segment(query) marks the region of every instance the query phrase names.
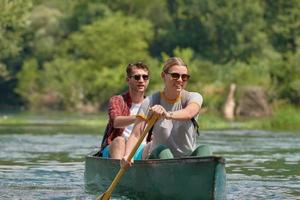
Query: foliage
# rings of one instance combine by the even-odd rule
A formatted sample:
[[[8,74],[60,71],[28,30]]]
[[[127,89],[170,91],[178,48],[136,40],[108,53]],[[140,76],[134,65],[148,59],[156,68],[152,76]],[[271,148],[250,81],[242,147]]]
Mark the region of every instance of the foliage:
[[[18,57],[22,55],[23,46],[22,42],[24,38],[23,37],[29,24],[29,20],[28,19],[31,7],[33,6],[31,0],[26,1],[20,0],[16,0],[12,1],[8,0],[1,0],[0,3],[0,61],[0,105],[15,105],[19,103],[15,94],[13,91],[16,86],[15,81],[15,76],[19,68],[20,59]]]
[[[263,11],[259,1],[211,1],[204,0],[200,1],[194,0],[190,1],[184,0],[178,0],[170,4],[170,14],[173,20],[166,33],[160,37],[160,43],[169,50],[179,47],[183,48],[190,47],[202,57],[218,63],[225,63],[231,60],[240,59],[244,61],[253,56],[262,56],[261,49],[268,47],[266,35],[262,30],[264,26],[263,15]],[[169,53],[170,51],[165,51]]]
[[[200,129],[200,130],[211,129],[226,129],[233,128],[229,122],[225,120],[220,116],[219,116],[214,113],[210,113],[208,112],[202,114],[200,114],[200,116],[198,122]]]
[[[9,78],[9,74],[5,65],[1,63],[0,64],[0,76],[3,80],[7,80]]]
[[[46,107],[67,110],[97,110],[107,102],[109,96],[126,90],[124,76],[126,64],[138,61],[143,61],[148,64],[151,70],[151,77],[148,95],[155,90],[161,90],[162,86],[160,75],[163,61],[170,56],[180,56],[188,64],[191,77],[187,89],[200,92],[204,98],[204,108],[209,112],[219,114],[223,106],[229,85],[234,82],[239,87],[246,85],[259,85],[268,91],[270,102],[284,100],[299,107],[300,92],[299,71],[300,19],[300,3],[296,0],[285,1],[257,0],[250,1],[202,0],[158,0],[148,1],[144,0],[88,1],[79,0],[51,1],[33,0],[25,1],[17,0],[13,1],[3,0],[0,4],[0,105],[14,105],[18,103],[29,108],[40,109]]]
[[[124,63],[129,63],[138,60],[150,60],[150,56],[147,54],[148,42],[152,38],[151,30],[151,23],[145,20],[139,20],[135,18],[123,16],[122,14],[117,13],[113,16],[105,17],[104,19],[95,21],[91,24],[83,26],[79,31],[72,34],[58,47],[59,51],[54,59],[44,64],[39,72],[42,90],[42,93],[46,94],[56,92],[58,97],[56,102],[69,110],[80,109],[84,106],[89,104],[93,106],[97,109],[112,95],[123,89],[119,87],[124,83],[125,68]],[[25,89],[21,80],[23,76],[27,79],[30,79],[29,74],[25,71],[29,68],[23,68],[19,75],[20,80],[18,90],[25,99],[29,98],[20,91]],[[131,55],[130,59],[127,55]]]
[[[300,101],[300,93],[299,88],[300,84],[299,79],[300,78],[299,57],[300,54],[299,51],[295,54],[289,54],[286,59],[281,61],[281,62],[274,64],[272,70],[270,71],[270,75],[272,79],[274,95],[276,99],[285,99],[292,103],[296,105],[299,105]]]
[[[29,107],[35,106],[36,101],[39,97],[40,88],[39,79],[38,64],[36,60],[35,59],[31,59],[26,61],[25,61],[21,71],[18,73],[17,77],[19,81],[19,85],[17,89],[16,87],[16,92],[18,93],[26,99]]]
[[[272,117],[260,126],[263,128],[278,130],[284,130],[295,131],[300,130],[300,121],[299,108],[289,105],[285,105],[275,109],[275,110]]]
[[[68,9],[68,15],[67,13],[65,23],[68,30],[66,31],[71,33],[74,32],[78,31],[82,26],[90,24],[97,20],[101,19],[106,16],[112,14],[111,10],[109,9],[107,5],[102,3],[101,1],[95,0],[86,1],[78,0],[77,1],[69,0],[69,2],[62,5],[63,9],[64,10]]]
[[[70,52],[71,56],[78,59],[92,59],[96,61],[99,67],[102,66],[110,67],[114,68],[121,64],[127,63],[132,60],[145,60],[149,59],[149,55],[147,54],[148,42],[152,39],[151,23],[146,20],[141,20],[131,17],[127,17],[121,14],[117,13],[113,15],[96,21],[89,25],[83,26],[80,32],[72,34],[63,47],[64,52]],[[130,54],[130,58],[126,57]]]
[[[299,38],[300,30],[299,32],[300,26],[300,11],[299,13],[300,6],[300,2],[297,0],[291,0],[287,1],[283,0],[277,0],[275,4],[273,0],[264,0],[265,8],[266,31],[272,44],[278,51],[283,52],[288,52],[290,51],[295,52],[299,48],[299,44],[297,44],[297,38]]]
[[[40,64],[48,60],[53,59],[54,54],[58,51],[57,46],[62,40],[64,35],[63,27],[62,23],[63,15],[62,11],[61,11],[56,8],[52,7],[48,7],[44,5],[40,5],[33,8],[30,17],[30,27],[29,27],[31,31],[27,32],[26,39],[25,44],[26,42],[26,48],[32,52],[31,56],[37,59]]]
[[[21,48],[20,42],[22,41],[22,33],[28,24],[28,12],[32,5],[30,1],[14,0],[16,1],[2,0],[0,2],[0,11],[1,9],[0,16],[0,59],[6,58],[10,56],[16,56],[20,52]]]

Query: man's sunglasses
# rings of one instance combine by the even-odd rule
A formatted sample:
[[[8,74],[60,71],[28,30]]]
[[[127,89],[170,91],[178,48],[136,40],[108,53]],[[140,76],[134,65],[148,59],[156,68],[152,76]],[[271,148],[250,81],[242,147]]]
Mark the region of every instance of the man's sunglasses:
[[[190,77],[190,75],[186,74],[173,73],[165,72],[165,73],[170,75],[171,76],[173,80],[178,80],[181,76],[182,81],[188,81]]]
[[[145,79],[145,81],[149,79],[149,75],[133,75],[129,77],[132,78],[133,78],[137,81],[139,81],[141,78],[142,77],[144,81]]]

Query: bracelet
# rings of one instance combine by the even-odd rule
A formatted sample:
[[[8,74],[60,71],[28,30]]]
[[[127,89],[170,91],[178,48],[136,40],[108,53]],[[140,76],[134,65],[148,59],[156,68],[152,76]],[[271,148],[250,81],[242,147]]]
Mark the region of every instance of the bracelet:
[[[169,113],[168,111],[168,115],[167,119],[172,119],[173,115],[173,112],[171,110]]]

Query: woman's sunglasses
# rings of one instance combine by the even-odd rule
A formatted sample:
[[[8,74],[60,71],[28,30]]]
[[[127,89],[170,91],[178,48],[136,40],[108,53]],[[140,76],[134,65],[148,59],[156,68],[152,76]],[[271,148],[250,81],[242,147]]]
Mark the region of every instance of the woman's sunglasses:
[[[182,81],[188,81],[190,77],[190,75],[186,74],[173,73],[165,72],[165,73],[170,75],[171,76],[173,80],[178,80],[181,76]]]
[[[145,79],[145,81],[149,79],[149,75],[133,75],[129,77],[132,78],[133,78],[137,81],[139,81],[141,78],[142,77],[144,81]]]

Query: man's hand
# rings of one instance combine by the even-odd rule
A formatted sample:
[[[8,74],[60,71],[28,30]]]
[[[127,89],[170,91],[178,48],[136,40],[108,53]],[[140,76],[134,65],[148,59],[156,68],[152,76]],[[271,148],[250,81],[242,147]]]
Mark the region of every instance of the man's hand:
[[[127,158],[128,160],[127,156],[125,156],[120,160],[120,164],[121,168],[125,169],[126,170],[133,165],[134,161],[132,158],[130,162],[127,161]]]

